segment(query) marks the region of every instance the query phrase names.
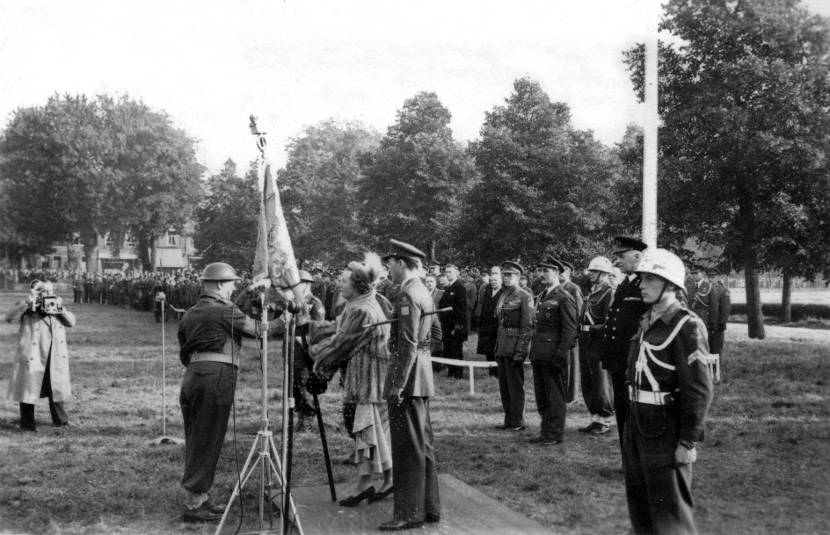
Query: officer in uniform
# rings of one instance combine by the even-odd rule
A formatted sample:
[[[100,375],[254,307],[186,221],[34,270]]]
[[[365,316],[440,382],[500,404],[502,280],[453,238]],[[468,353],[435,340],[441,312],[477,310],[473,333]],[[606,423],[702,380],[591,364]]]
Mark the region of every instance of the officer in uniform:
[[[305,270],[299,270],[299,277],[301,285],[306,284],[305,289],[301,286],[299,290],[301,294],[306,296],[303,308],[303,325],[297,325],[297,336],[299,340],[295,345],[294,357],[293,394],[296,403],[295,411],[298,415],[296,428],[299,432],[305,429],[305,416],[315,416],[315,409],[309,398],[306,386],[309,375],[307,364],[311,358],[307,355],[308,344],[304,337],[308,336],[310,327],[308,321],[315,322],[325,320],[325,312],[322,301],[310,291],[313,286],[314,280],[311,274]],[[279,324],[276,332],[280,332]],[[282,330],[284,333],[284,322]]]
[[[233,404],[238,354],[242,336],[254,338],[259,335],[259,324],[245,314],[229,300],[238,278],[232,267],[224,263],[213,263],[206,266],[201,275],[203,291],[197,303],[184,314],[179,327],[180,358],[186,369],[181,387],[180,399],[185,435],[185,466],[181,484],[186,493],[184,519],[187,523],[221,520],[224,507],[212,505],[208,498],[208,492],[213,484],[216,467],[224,440],[230,411]]]
[[[541,277],[545,285],[542,291],[536,296],[535,317],[535,327],[532,339],[530,357],[532,363],[535,395],[537,407],[541,417],[541,431],[539,436],[532,438],[529,442],[544,445],[555,445],[563,442],[567,402],[566,398],[571,349],[577,334],[577,311],[575,299],[560,283],[559,274],[565,269],[562,263],[552,258],[547,258],[537,266],[541,269]]]
[[[580,366],[582,395],[592,419],[590,424],[578,431],[596,435],[608,433],[610,426],[610,420],[614,413],[612,389],[609,374],[602,366],[603,345],[602,338],[613,295],[613,290],[608,279],[613,270],[612,262],[604,256],[597,256],[590,261],[588,268],[592,286],[580,314]]]
[[[392,520],[379,526],[379,530],[392,531],[416,528],[423,524],[439,522],[441,513],[433,445],[433,437],[429,409],[429,398],[434,395],[433,376],[430,356],[432,323],[438,320],[431,314],[434,310],[433,300],[419,277],[426,254],[409,244],[392,239],[390,243],[389,270],[393,282],[400,285],[395,305],[396,329],[394,336],[396,343],[388,368],[384,390],[389,409],[394,488],[394,514]]]
[[[706,277],[706,269],[702,266],[696,266],[695,271],[695,281],[687,287],[689,308],[699,316],[705,325],[709,325],[709,317],[712,306],[712,302],[715,297],[712,293],[712,285]],[[717,306],[716,298],[713,305]]]
[[[720,275],[719,271],[714,268],[709,268],[706,273],[708,278],[711,289],[710,307],[707,325],[708,332],[710,353],[713,355],[720,355],[722,352],[726,327],[731,310],[731,300],[728,287],[719,279]]]
[[[518,279],[524,272],[522,266],[515,262],[507,261],[501,264],[503,289],[495,308],[498,325],[495,355],[498,371],[499,391],[505,415],[503,425],[495,426],[499,429],[518,431],[524,430],[525,426],[523,417],[525,397],[524,384],[524,361],[528,355],[532,332],[534,307],[532,294],[519,286]]]
[[[643,301],[649,307],[642,317],[629,354],[627,369],[631,400],[624,432],[623,456],[629,514],[635,534],[695,534],[691,492],[691,465],[697,457],[696,443],[703,439],[705,418],[712,399],[712,384],[707,361],[708,349],[705,323],[678,302],[676,291],[683,288],[685,271],[682,261],[664,248],[645,251],[637,269]]]
[[[614,407],[621,446],[628,402],[628,393],[625,377],[625,372],[629,341],[638,328],[639,319],[646,309],[640,291],[639,280],[635,271],[646,244],[636,239],[619,236],[614,239],[613,255],[616,263],[624,275],[617,287],[607,316],[603,336],[604,346],[603,365],[611,376],[614,398]]]
[[[578,394],[580,379],[579,338],[577,335],[574,340],[568,356],[569,361],[567,381],[566,397],[566,401],[570,403],[576,400]],[[571,280],[574,272],[574,266],[568,262],[559,260],[562,269],[559,273],[559,280],[564,290],[571,294],[575,301],[577,313],[577,316],[582,309],[584,300],[584,296],[582,290],[576,283]]]

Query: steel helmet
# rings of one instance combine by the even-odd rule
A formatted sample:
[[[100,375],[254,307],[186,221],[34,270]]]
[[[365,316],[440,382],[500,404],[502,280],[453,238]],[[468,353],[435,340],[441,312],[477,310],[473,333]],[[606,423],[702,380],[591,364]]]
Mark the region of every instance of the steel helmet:
[[[613,271],[613,266],[611,262],[607,257],[601,256],[597,256],[591,260],[588,266],[588,271],[596,271],[611,274]]]
[[[299,278],[301,282],[306,282],[311,283],[315,282],[312,276],[308,271],[304,270],[299,270]]]
[[[200,276],[200,280],[213,281],[219,281],[240,280],[233,267],[226,263],[220,262],[216,262],[207,265],[203,270]]]
[[[635,272],[638,273],[649,273],[660,277],[673,284],[681,289],[685,289],[685,268],[681,259],[677,256],[666,249],[657,248],[655,249],[646,249]]]

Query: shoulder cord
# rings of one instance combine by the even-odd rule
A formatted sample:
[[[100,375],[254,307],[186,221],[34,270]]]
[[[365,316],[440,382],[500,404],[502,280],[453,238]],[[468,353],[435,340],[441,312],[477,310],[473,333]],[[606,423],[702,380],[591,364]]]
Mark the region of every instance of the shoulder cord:
[[[663,362],[655,357],[653,351],[660,351],[666,348],[674,339],[691,316],[685,315],[678,323],[671,332],[664,342],[658,345],[651,344],[643,340],[644,332],[640,332],[639,341],[640,347],[635,367],[635,381],[637,389],[642,383],[642,376],[645,375],[653,392],[660,392],[659,384],[648,366],[648,361],[650,360],[659,366],[672,371],[676,369],[676,367]]]

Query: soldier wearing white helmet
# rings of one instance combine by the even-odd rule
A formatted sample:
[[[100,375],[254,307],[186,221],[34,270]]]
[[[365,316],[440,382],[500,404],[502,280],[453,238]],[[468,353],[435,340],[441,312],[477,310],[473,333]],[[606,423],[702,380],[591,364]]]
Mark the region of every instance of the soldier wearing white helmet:
[[[708,349],[706,328],[700,318],[681,305],[677,298],[677,290],[684,288],[685,270],[681,259],[664,248],[645,251],[636,271],[640,277],[640,288],[643,300],[649,308],[643,316],[628,357],[627,376],[631,398],[623,439],[623,454],[629,514],[635,533],[674,534],[696,533],[691,498],[691,465],[696,459],[696,443],[703,439],[705,418],[712,398],[712,384],[707,361]]]
[[[613,290],[609,282],[609,277],[613,269],[611,261],[602,255],[591,260],[588,267],[591,284],[591,290],[580,313],[579,327],[580,331],[580,370],[582,395],[592,419],[590,424],[578,431],[595,435],[605,434],[609,431],[612,417],[614,413],[613,394],[609,373],[602,366],[601,361],[604,349],[603,338],[605,323],[613,296]]]

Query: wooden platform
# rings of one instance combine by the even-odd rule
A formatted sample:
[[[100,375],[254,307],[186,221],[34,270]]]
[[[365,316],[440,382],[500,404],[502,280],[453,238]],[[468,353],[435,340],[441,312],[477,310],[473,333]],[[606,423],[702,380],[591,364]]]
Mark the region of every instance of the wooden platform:
[[[442,474],[438,477],[442,511],[442,521],[436,524],[425,524],[422,528],[401,532],[420,535],[439,534],[501,535],[506,534],[547,534],[552,533],[536,522],[516,512],[448,474]],[[391,496],[380,502],[369,504],[364,503],[354,508],[341,507],[330,500],[330,494],[327,486],[297,488],[292,491],[298,510],[303,530],[306,535],[321,535],[340,534],[349,535],[383,533],[376,528],[392,518],[393,500]],[[347,489],[346,485],[337,488],[339,497]]]

